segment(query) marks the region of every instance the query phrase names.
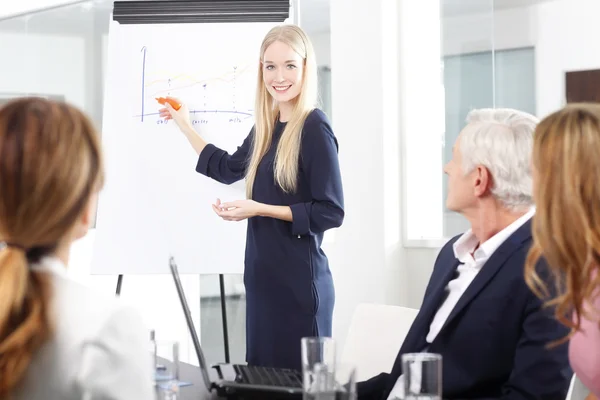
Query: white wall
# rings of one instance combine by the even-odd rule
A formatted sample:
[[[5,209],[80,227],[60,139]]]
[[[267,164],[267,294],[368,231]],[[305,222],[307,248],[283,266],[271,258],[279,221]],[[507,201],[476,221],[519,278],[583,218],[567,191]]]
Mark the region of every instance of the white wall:
[[[400,174],[397,102],[397,48],[395,29],[398,17],[393,3],[386,0],[371,0],[368,8],[351,6],[346,0],[333,0],[331,4],[331,55],[333,116],[333,128],[340,144],[339,154],[344,188],[346,217],[343,225],[336,233],[334,243],[327,246],[336,287],[336,304],[334,314],[334,335],[342,348],[354,308],[361,302],[388,303],[397,304],[405,301],[407,281],[402,276],[403,249],[401,239],[399,203],[400,193]],[[360,56],[354,56],[347,49],[360,49]],[[361,21],[359,30],[356,24],[357,19]]]
[[[412,308],[420,308],[423,298],[424,292],[432,272],[435,260],[439,252],[439,248],[433,247],[407,247],[405,250],[405,260],[404,267],[406,270],[407,281],[411,284],[407,285],[406,302],[399,304],[400,305]]]
[[[575,70],[600,69],[600,46],[597,41],[600,36],[600,25],[597,20],[600,13],[600,0],[556,0],[551,2],[543,3],[536,7],[538,19],[536,45],[536,95],[538,115],[543,116],[558,109],[565,104],[565,72]]]

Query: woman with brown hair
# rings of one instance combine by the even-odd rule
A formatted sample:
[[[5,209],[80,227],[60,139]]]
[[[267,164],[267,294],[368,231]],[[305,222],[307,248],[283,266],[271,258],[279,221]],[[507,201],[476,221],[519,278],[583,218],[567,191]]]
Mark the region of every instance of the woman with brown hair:
[[[533,164],[534,197],[537,209],[533,222],[534,243],[528,257],[525,275],[527,283],[538,296],[548,298],[554,290],[559,294],[550,299],[547,304],[555,307],[555,315],[562,323],[571,328],[569,349],[570,363],[577,376],[596,395],[600,395],[600,276],[597,272],[600,268],[600,105],[584,104],[572,104],[548,116],[538,124],[534,137]],[[536,262],[541,257],[545,258],[557,284],[553,288],[546,287],[535,269]]]
[[[66,274],[71,243],[86,234],[94,215],[97,194],[103,183],[102,155],[98,136],[90,121],[78,110],[71,106],[38,98],[25,98],[9,102],[0,109],[0,399],[148,399],[153,397],[151,360],[147,345],[148,335],[137,313],[126,307],[110,296],[102,296],[69,279]]]

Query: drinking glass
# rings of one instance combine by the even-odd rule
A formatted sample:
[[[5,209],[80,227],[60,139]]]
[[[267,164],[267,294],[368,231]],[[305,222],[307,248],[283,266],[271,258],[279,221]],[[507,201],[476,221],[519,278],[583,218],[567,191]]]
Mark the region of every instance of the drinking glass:
[[[179,343],[176,341],[156,341],[155,348],[156,346],[155,361],[155,382],[159,400],[176,400],[179,392]]]
[[[336,353],[336,347],[334,339],[327,337],[306,337],[301,340],[302,369],[303,375],[303,400],[314,399],[311,394],[318,390],[324,390],[332,385],[333,378],[335,373]]]
[[[440,354],[428,353],[409,353],[402,356],[404,386],[404,400],[442,400],[442,357]]]

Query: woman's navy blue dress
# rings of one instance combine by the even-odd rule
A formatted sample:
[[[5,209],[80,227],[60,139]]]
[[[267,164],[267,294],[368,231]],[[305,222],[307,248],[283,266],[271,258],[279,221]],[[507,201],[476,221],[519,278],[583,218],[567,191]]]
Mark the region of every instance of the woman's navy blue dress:
[[[334,286],[326,255],[321,248],[323,233],[327,230],[341,225],[344,217],[342,184],[338,160],[338,144],[327,118],[321,110],[316,109],[307,116],[302,133],[297,191],[287,194],[275,183],[273,166],[277,145],[286,123],[276,122],[271,147],[259,164],[253,187],[253,200],[265,204],[290,206],[294,222],[265,217],[253,217],[248,220],[244,278],[246,293],[246,361],[251,365],[285,368],[301,369],[301,338],[308,336],[332,336],[332,316],[335,299]],[[207,145],[199,156],[196,171],[227,185],[244,178],[252,146],[254,128],[239,148],[231,155],[211,144]]]

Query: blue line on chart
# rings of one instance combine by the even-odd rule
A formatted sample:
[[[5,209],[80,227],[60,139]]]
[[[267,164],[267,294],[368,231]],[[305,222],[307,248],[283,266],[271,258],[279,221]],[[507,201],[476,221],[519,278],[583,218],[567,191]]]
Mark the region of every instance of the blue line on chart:
[[[245,112],[230,110],[232,111],[226,110],[191,110],[190,113],[215,113],[236,114],[240,114],[248,117],[252,117],[254,115],[253,114]],[[142,122],[144,116],[149,116],[158,115],[161,113],[157,112],[155,113],[148,113],[140,115],[135,115],[134,117],[136,118],[141,116],[142,118]]]

